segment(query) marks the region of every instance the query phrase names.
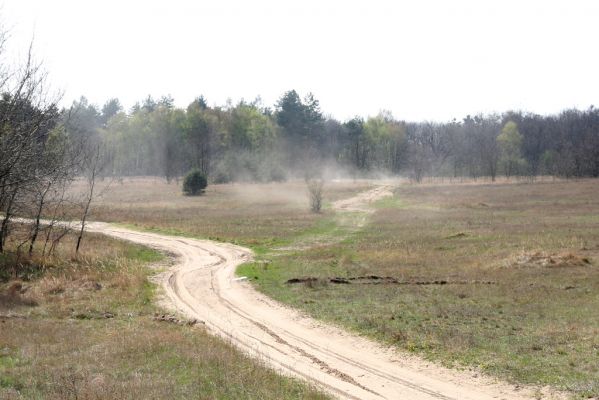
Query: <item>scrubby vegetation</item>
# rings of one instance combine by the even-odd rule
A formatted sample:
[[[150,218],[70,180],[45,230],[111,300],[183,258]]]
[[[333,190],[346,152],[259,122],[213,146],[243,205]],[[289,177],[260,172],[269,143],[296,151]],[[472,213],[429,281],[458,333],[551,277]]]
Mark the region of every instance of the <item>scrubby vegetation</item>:
[[[307,186],[309,194],[310,206],[311,211],[315,213],[320,213],[322,208],[323,202],[323,188],[324,184],[323,180],[313,179],[309,179],[311,180],[307,180]]]
[[[174,318],[162,318],[163,311],[155,306],[155,288],[147,278],[158,271],[148,268],[148,263],[165,262],[162,255],[146,248],[94,235],[90,236],[77,258],[73,250],[76,237],[69,234],[61,244],[53,257],[41,257],[37,252],[16,262],[14,252],[5,253],[0,259],[0,271],[12,271],[0,278],[0,399],[132,399],[243,398],[266,399],[325,399],[323,394],[292,379],[284,377],[243,355],[228,344],[207,334],[200,325]],[[8,242],[8,250],[18,243]]]

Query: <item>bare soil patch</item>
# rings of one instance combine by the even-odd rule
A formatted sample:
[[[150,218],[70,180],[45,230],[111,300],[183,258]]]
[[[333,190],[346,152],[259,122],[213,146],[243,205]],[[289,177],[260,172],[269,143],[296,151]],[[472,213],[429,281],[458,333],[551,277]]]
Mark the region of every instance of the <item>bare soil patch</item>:
[[[463,280],[447,280],[443,279],[433,280],[402,280],[398,278],[386,276],[368,275],[369,276],[346,277],[330,277],[326,278],[318,277],[305,277],[288,279],[285,283],[288,284],[302,284],[313,285],[319,282],[337,284],[372,284],[376,285],[381,284],[410,285],[466,285],[477,284],[490,285],[498,283],[493,281]]]
[[[578,255],[572,252],[567,252],[553,253],[542,251],[533,251],[531,252],[524,252],[518,255],[511,261],[511,265],[521,267],[533,267],[556,268],[565,268],[591,266],[591,262],[590,258]]]

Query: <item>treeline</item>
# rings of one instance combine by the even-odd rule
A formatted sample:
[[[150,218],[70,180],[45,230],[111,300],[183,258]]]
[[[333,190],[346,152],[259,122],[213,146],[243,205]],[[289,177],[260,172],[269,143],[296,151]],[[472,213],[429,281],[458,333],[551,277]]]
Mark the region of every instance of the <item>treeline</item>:
[[[100,110],[83,98],[68,108],[58,108],[58,99],[50,100],[44,73],[30,59],[17,72],[0,68],[0,254],[13,230],[16,217],[24,217],[34,221],[18,239],[17,248],[31,251],[40,242],[41,254],[51,253],[61,239],[74,228],[78,233],[78,251],[98,178],[140,175],[162,176],[168,180],[177,179],[192,169],[198,169],[213,182],[248,181],[279,181],[294,177],[316,178],[328,169],[356,177],[380,174],[408,176],[418,183],[426,176],[479,177],[553,175],[567,177],[599,177],[599,110],[592,107],[585,111],[568,110],[556,115],[544,116],[519,112],[508,112],[501,115],[480,115],[446,123],[401,121],[386,112],[364,119],[359,117],[343,122],[324,116],[316,99],[311,94],[302,99],[295,91],[286,92],[272,109],[256,101],[210,107],[202,96],[183,109],[177,108],[170,97],[154,100],[149,97],[126,112],[117,99],[110,100]],[[73,210],[79,210],[80,224],[68,226],[58,221],[73,217]],[[76,179],[82,179],[84,190],[75,196],[68,186]]]
[[[105,173],[113,176],[146,175],[164,176],[169,181],[182,175],[193,168],[198,168],[214,182],[245,181],[273,181],[314,174],[326,167],[342,171],[351,176],[367,176],[375,174],[405,175],[418,182],[426,176],[483,177],[551,175],[567,177],[599,176],[599,110],[592,107],[585,111],[568,110],[556,115],[544,116],[521,112],[471,116],[445,123],[427,122],[409,122],[397,119],[387,112],[366,119],[358,117],[342,122],[323,114],[316,99],[310,94],[302,99],[294,90],[284,93],[273,108],[265,107],[258,101],[211,107],[202,96],[183,109],[175,107],[171,97],[154,100],[150,96],[125,113],[117,99],[110,100],[100,110],[83,98],[73,105],[70,117],[73,132],[92,132],[105,143],[109,161]]]

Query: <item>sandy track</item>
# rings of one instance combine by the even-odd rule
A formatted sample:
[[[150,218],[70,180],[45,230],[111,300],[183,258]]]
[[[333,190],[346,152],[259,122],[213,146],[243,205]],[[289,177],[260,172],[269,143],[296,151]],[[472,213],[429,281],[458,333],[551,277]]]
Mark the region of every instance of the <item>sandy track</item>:
[[[339,200],[333,203],[333,208],[339,211],[352,211],[369,213],[373,211],[371,207],[372,203],[385,197],[392,196],[393,194],[392,190],[394,186],[388,185],[380,185],[370,190],[362,192],[353,197],[345,199]]]
[[[306,379],[338,397],[346,399],[511,399],[530,398],[531,393],[524,393],[507,384],[498,383],[471,373],[448,370],[399,353],[360,337],[314,320],[297,311],[282,305],[257,292],[246,282],[236,280],[234,273],[237,266],[251,258],[251,251],[245,248],[229,244],[149,233],[142,233],[101,223],[91,223],[89,230],[163,250],[176,255],[176,263],[170,270],[159,277],[170,305],[189,317],[202,321],[210,332],[229,341],[241,349],[284,373]],[[335,203],[335,208],[351,211],[364,211],[367,204],[389,193],[389,187],[378,187],[355,198]]]

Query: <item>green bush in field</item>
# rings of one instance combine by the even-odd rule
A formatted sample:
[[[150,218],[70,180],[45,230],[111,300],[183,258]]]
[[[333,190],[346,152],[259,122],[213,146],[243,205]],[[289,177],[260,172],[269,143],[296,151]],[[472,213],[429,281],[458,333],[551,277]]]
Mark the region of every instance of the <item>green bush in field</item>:
[[[202,194],[202,193],[207,186],[207,179],[205,175],[201,171],[197,169],[193,169],[185,176],[183,184],[183,191],[185,195],[189,195],[193,196]]]

